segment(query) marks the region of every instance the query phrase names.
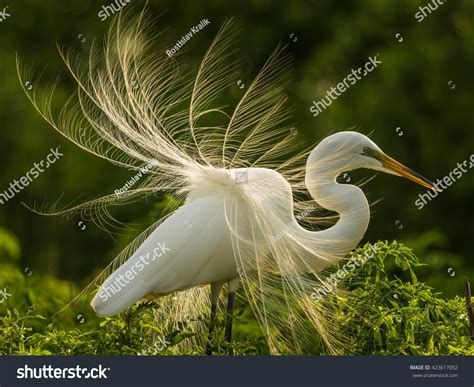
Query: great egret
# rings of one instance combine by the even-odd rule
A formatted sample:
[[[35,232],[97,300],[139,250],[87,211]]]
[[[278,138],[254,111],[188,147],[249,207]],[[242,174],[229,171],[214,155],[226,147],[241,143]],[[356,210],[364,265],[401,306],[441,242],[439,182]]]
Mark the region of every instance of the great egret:
[[[324,139],[311,151],[295,153],[297,138],[290,129],[284,94],[289,60],[280,46],[272,54],[233,110],[218,106],[224,89],[236,83],[235,63],[231,58],[235,32],[229,21],[223,25],[204,57],[195,76],[189,80],[179,64],[179,55],[170,58],[163,49],[151,49],[149,35],[151,24],[143,22],[143,11],[138,19],[128,23],[119,15],[114,21],[105,43],[102,63],[99,49],[92,45],[86,74],[82,76],[70,54],[60,52],[78,84],[75,106],[70,101],[62,110],[58,120],[54,119],[47,104],[39,104],[33,92],[25,91],[37,109],[52,126],[80,147],[115,164],[136,170],[145,165],[153,165],[141,178],[140,185],[119,196],[112,194],[53,214],[90,216],[101,226],[112,225],[107,206],[121,204],[161,191],[167,191],[185,199],[185,203],[170,215],[154,224],[121,253],[87,291],[101,284],[91,304],[99,316],[115,315],[140,300],[152,296],[164,296],[157,318],[160,323],[185,316],[196,317],[210,304],[202,285],[211,285],[211,315],[214,320],[222,287],[227,283],[229,292],[226,337],[231,341],[234,292],[240,282],[274,353],[303,352],[312,337],[302,334],[303,326],[309,326],[318,331],[329,347],[338,350],[326,316],[311,296],[315,283],[324,283],[324,270],[345,257],[361,241],[369,222],[369,205],[361,189],[354,185],[340,184],[335,180],[341,173],[362,167],[406,177],[433,190],[433,185],[426,179],[389,157],[368,137],[352,131],[336,133]],[[301,226],[293,215],[317,204],[338,214],[339,220],[332,227],[315,231],[325,219],[306,212],[304,221],[311,230]],[[50,101],[54,87],[45,96]]]

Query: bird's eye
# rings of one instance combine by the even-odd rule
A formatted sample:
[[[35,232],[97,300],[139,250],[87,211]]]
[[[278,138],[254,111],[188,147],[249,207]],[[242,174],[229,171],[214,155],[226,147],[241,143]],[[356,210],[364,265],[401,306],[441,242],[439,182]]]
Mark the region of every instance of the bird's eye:
[[[369,147],[364,147],[363,150],[364,154],[370,154],[371,150]]]

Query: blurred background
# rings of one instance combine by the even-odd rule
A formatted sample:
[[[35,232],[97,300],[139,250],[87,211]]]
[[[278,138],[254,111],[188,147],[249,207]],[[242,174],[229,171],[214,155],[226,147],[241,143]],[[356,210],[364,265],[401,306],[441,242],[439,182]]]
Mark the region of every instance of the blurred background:
[[[239,52],[242,82],[248,84],[279,41],[287,45],[294,59],[293,81],[288,89],[295,126],[309,147],[328,134],[352,128],[367,134],[387,153],[432,180],[446,176],[474,152],[474,114],[472,92],[474,85],[474,2],[467,0],[446,3],[430,13],[420,23],[415,16],[428,1],[331,0],[296,0],[283,2],[260,0],[234,2],[214,0],[199,2],[188,0],[150,0],[147,5],[150,16],[159,18],[159,29],[169,48],[204,17],[212,23],[186,43],[185,62],[195,69],[222,22],[232,17],[240,28]],[[0,118],[2,133],[0,144],[0,193],[8,189],[10,182],[23,176],[53,148],[60,146],[64,156],[13,198],[0,205],[0,262],[18,266],[25,274],[46,273],[82,287],[150,222],[158,217],[169,198],[158,192],[155,198],[120,209],[117,215],[120,220],[133,223],[134,227],[113,237],[94,225],[79,218],[46,217],[35,214],[21,204],[68,203],[110,193],[124,185],[134,173],[114,166],[81,150],[63,138],[41,119],[23,92],[16,70],[16,54],[25,64],[43,72],[44,85],[36,85],[40,90],[59,75],[60,83],[54,102],[57,109],[74,90],[74,83],[68,75],[57,50],[58,43],[86,57],[92,39],[101,41],[112,19],[101,20],[98,13],[113,1],[68,0],[61,2],[49,0],[31,0],[21,2],[0,1],[0,10],[9,15],[0,22]],[[387,175],[378,175],[363,188],[373,205],[373,217],[364,241],[398,240],[410,246],[426,265],[421,271],[420,279],[447,297],[463,293],[463,277],[474,279],[474,254],[469,246],[474,233],[472,195],[474,188],[474,170],[469,171],[420,210],[415,205],[418,195],[427,191],[409,181]],[[334,86],[376,54],[382,62],[374,71],[359,81],[315,118],[309,110],[313,100],[318,101]],[[349,174],[352,182],[373,175],[368,170]],[[140,10],[145,1],[132,0],[128,6]]]

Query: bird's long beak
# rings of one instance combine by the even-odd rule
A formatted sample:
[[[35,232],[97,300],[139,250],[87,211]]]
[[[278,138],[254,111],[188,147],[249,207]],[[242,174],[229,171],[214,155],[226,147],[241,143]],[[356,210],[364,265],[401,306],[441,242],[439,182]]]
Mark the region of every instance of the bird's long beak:
[[[424,177],[390,157],[382,153],[379,158],[380,161],[386,169],[392,172],[397,175],[407,178],[427,188],[431,189],[435,191],[439,191],[434,185],[433,183]]]

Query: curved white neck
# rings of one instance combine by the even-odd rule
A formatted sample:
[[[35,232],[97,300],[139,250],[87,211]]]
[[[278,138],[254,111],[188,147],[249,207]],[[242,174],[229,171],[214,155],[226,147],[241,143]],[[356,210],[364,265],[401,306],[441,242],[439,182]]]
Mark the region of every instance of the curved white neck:
[[[367,200],[361,189],[353,185],[339,184],[334,181],[329,182],[314,184],[308,187],[310,194],[317,203],[327,209],[339,213],[339,220],[335,225],[325,230],[318,232],[318,238],[324,239],[329,243],[333,244],[332,252],[343,257],[355,248],[363,237],[367,229],[370,219],[370,212]]]
[[[347,169],[347,165],[338,165],[336,161],[328,163],[319,160],[316,154],[311,154],[308,160],[305,180],[307,188],[313,199],[322,207],[338,213],[340,218],[335,225],[325,230],[313,232],[300,228],[299,234],[312,245],[311,250],[319,252],[327,263],[327,266],[342,259],[356,247],[366,232],[370,218],[369,204],[362,190],[354,185],[336,183],[336,177]]]

